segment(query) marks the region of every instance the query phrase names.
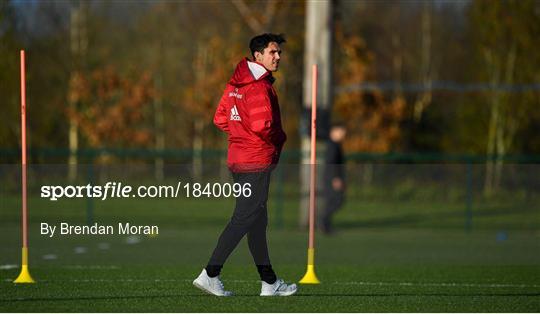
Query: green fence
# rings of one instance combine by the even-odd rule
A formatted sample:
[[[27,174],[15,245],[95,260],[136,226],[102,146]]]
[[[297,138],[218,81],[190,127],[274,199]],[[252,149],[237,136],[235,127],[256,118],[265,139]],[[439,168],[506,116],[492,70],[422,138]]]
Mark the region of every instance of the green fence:
[[[503,156],[471,154],[424,153],[403,153],[399,152],[379,153],[355,152],[346,154],[348,162],[383,162],[406,163],[426,163],[443,162],[448,163],[452,162],[459,163],[484,163],[488,161],[500,160],[507,163],[540,163],[540,155],[507,155]],[[111,157],[116,161],[130,160],[151,161],[157,158],[162,158],[170,162],[191,162],[195,157],[199,157],[206,161],[215,161],[226,157],[226,150],[220,149],[205,149],[197,152],[190,149],[169,149],[159,150],[136,148],[94,148],[90,149],[80,149],[73,155],[77,157],[80,163],[89,163],[101,157]],[[68,148],[36,148],[28,150],[29,162],[38,163],[66,162],[71,154]],[[0,163],[20,163],[20,149],[0,148]],[[302,155],[301,150],[285,150],[282,154],[281,161],[294,163],[299,161]]]
[[[496,159],[475,155],[422,154],[391,153],[385,154],[353,153],[347,155],[347,201],[343,210],[336,215],[336,222],[344,228],[396,227],[461,228],[467,231],[484,228],[507,229],[540,229],[540,175],[540,156],[505,156],[496,186],[486,190],[487,162]],[[230,180],[225,162],[227,153],[222,150],[204,150],[195,154],[190,150],[170,150],[156,151],[140,149],[88,149],[78,151],[76,179],[79,183],[103,183],[104,173],[112,177],[112,173],[126,179],[144,183],[171,182],[177,177],[195,177],[194,160],[198,159],[201,164],[198,179],[204,182]],[[307,196],[300,179],[302,168],[300,151],[289,150],[284,152],[279,166],[273,176],[270,199],[271,223],[278,228],[297,227],[303,199]],[[69,149],[31,149],[29,153],[29,166],[42,169],[30,172],[30,182],[37,188],[39,183],[54,180],[60,184],[69,184],[69,168],[67,164]],[[0,192],[4,195],[17,195],[20,184],[19,151],[3,149],[0,156],[4,166],[0,172]],[[99,203],[89,198],[81,206],[86,207],[86,222],[91,223],[96,219]],[[324,207],[324,194],[319,189],[320,209]],[[161,178],[156,170],[163,167]]]

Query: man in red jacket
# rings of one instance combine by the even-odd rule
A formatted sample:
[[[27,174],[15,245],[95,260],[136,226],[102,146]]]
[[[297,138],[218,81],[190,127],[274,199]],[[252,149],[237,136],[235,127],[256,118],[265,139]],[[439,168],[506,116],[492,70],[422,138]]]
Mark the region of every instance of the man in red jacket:
[[[228,164],[235,182],[251,188],[250,197],[241,196],[237,198],[233,216],[220,236],[216,247],[207,265],[193,283],[197,287],[208,293],[220,296],[231,296],[231,292],[225,291],[219,275],[224,263],[242,238],[247,234],[248,244],[262,282],[260,296],[287,296],[296,293],[297,288],[295,284],[286,284],[282,279],[278,279],[272,268],[268,252],[266,236],[267,219],[267,202],[271,171],[277,163],[286,137],[282,127],[277,95],[272,85],[274,81],[272,73],[278,70],[281,52],[280,44],[286,42],[282,35],[270,34],[262,34],[251,39],[250,48],[253,60],[243,59],[237,66],[235,71],[227,85],[214,116],[214,124],[228,135]]]

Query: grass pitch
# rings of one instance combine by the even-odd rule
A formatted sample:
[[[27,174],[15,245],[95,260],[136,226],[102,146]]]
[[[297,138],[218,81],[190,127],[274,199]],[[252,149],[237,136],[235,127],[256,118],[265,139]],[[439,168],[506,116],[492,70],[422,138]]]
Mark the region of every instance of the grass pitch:
[[[350,312],[448,312],[537,312],[540,305],[538,282],[530,279],[529,275],[538,269],[520,266],[492,267],[440,267],[430,266],[408,267],[362,267],[342,266],[331,268],[320,268],[319,275],[324,283],[316,286],[301,286],[298,294],[288,298],[264,298],[256,296],[260,287],[253,275],[245,274],[243,267],[228,267],[222,278],[226,286],[237,294],[230,298],[220,298],[206,295],[195,289],[190,282],[199,270],[192,267],[163,267],[141,266],[116,269],[94,269],[34,268],[33,273],[39,282],[34,285],[15,287],[10,283],[2,283],[3,296],[0,304],[3,311],[46,312],[89,312],[194,312],[327,312],[331,311]],[[287,277],[298,277],[301,268],[280,266],[280,275]]]
[[[19,197],[3,195],[0,204],[0,311],[21,312],[369,312],[540,312],[540,240],[538,208],[500,205],[476,207],[475,226],[469,233],[463,229],[463,209],[456,204],[409,202],[364,202],[349,200],[346,207],[337,217],[338,234],[329,237],[317,234],[316,253],[316,272],[323,284],[310,286],[300,285],[298,295],[285,298],[259,298],[260,284],[244,239],[221,272],[226,288],[236,293],[232,298],[220,298],[206,295],[190,284],[205,264],[231,211],[233,201],[171,200],[112,200],[108,202],[96,202],[93,214],[95,221],[105,224],[122,221],[160,225],[160,233],[157,237],[97,236],[47,237],[39,235],[39,222],[57,223],[63,221],[80,224],[86,223],[86,200],[67,200],[54,203],[34,197],[29,199],[30,217],[30,271],[37,283],[29,285],[16,285],[11,282],[19,272],[20,256]],[[284,228],[275,228],[274,204],[270,204],[269,248],[274,267],[279,276],[290,282],[298,281],[305,273],[307,233],[295,229],[297,200],[288,200],[284,205]]]

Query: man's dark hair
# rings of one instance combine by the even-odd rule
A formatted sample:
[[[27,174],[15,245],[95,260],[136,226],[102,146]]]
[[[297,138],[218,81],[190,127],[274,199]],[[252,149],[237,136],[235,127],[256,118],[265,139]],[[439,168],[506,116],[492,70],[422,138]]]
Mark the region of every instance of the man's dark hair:
[[[347,128],[345,124],[341,122],[337,122],[339,123],[334,123],[332,124],[330,129],[344,129],[346,130]]]
[[[267,48],[270,42],[275,42],[279,44],[286,42],[286,41],[283,34],[278,34],[266,33],[253,37],[250,41],[250,42],[249,46],[251,51],[252,57],[255,57],[255,52],[259,51],[257,52],[263,53],[265,48]]]

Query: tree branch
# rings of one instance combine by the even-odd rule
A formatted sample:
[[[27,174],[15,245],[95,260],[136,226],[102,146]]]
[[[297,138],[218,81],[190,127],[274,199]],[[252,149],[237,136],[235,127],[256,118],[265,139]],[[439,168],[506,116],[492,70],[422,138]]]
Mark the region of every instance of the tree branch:
[[[247,6],[243,0],[231,0],[231,1],[235,6],[246,23],[252,30],[252,31],[256,33],[260,33],[262,31],[263,27],[261,23],[255,18],[251,9]],[[269,1],[272,2],[274,1]]]

